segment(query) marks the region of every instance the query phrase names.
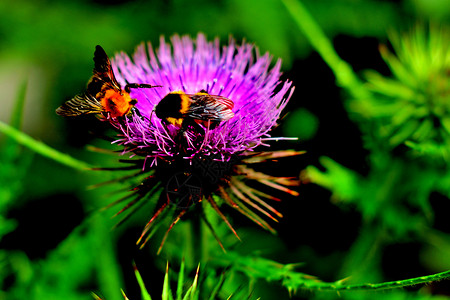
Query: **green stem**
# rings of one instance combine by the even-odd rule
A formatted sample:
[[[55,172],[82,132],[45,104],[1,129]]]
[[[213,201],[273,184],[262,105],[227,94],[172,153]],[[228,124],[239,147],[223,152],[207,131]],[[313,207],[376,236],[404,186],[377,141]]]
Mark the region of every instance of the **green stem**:
[[[356,99],[365,99],[371,96],[369,92],[364,88],[362,83],[352,69],[351,66],[341,59],[333,48],[331,41],[330,41],[302,3],[297,0],[283,0],[283,2],[289,12],[292,16],[295,22],[314,48],[317,51],[332,70],[340,86],[345,89]]]
[[[379,283],[371,283],[348,285],[341,285],[341,281],[333,284],[316,283],[318,284],[309,284],[305,287],[310,289],[319,290],[332,290],[336,291],[351,290],[377,290],[390,289],[411,286],[424,283],[428,283],[441,280],[450,278],[450,270],[443,272],[426,276],[417,277],[403,280],[394,281]]]
[[[86,162],[80,161],[66,154],[60,152],[52,148],[41,142],[36,140],[22,132],[16,129],[1,121],[0,122],[0,132],[1,132],[13,139],[17,142],[39,154],[43,156],[51,159],[62,164],[78,170],[86,170],[92,168],[92,166]]]
[[[324,291],[378,290],[392,289],[410,286],[437,281],[445,279],[450,279],[450,270],[435,274],[402,280],[376,283],[345,284],[346,279],[335,281],[337,282],[324,282],[317,278],[308,274],[298,272],[294,270],[301,264],[281,264],[275,261],[252,255],[246,256],[234,251],[230,251],[225,255],[220,255],[209,261],[215,266],[228,268],[235,272],[242,273],[253,279],[260,280],[266,280],[269,282],[280,281],[290,292],[297,290]]]

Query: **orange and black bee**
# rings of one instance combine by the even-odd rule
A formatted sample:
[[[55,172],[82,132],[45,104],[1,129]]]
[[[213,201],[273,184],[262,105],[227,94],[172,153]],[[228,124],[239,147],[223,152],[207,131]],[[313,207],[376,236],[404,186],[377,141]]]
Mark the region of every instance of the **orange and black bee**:
[[[233,101],[225,97],[216,95],[211,95],[203,90],[201,92],[194,94],[187,94],[181,91],[172,92],[166,95],[157,105],[154,110],[157,117],[163,120],[164,123],[169,123],[181,129],[185,129],[190,125],[196,125],[200,124],[207,128],[212,129],[221,123],[230,119],[235,115],[232,111],[234,105]]]
[[[94,56],[94,64],[93,75],[87,85],[86,91],[82,94],[76,96],[59,107],[56,111],[57,114],[63,116],[78,116],[88,114],[97,114],[105,117],[120,118],[131,113],[138,100],[130,98],[130,88],[146,88],[161,87],[155,85],[131,83],[126,85],[123,90],[116,79],[113,72],[110,60],[102,47],[97,44]]]

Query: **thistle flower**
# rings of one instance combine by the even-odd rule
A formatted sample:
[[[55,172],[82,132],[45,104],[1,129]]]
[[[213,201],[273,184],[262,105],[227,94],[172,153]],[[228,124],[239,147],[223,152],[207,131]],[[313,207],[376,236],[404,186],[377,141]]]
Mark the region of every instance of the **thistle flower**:
[[[437,27],[432,25],[428,28],[419,25],[409,33],[401,35],[391,33],[390,40],[396,55],[387,50],[387,46],[381,46],[380,50],[383,58],[392,72],[391,79],[374,72],[368,74],[368,86],[374,94],[373,98],[366,101],[354,102],[354,109],[367,116],[377,120],[379,135],[387,140],[390,147],[394,148],[401,144],[405,144],[415,150],[417,154],[427,157],[439,158],[447,160],[450,158],[450,83],[450,32],[448,27]]]
[[[139,168],[147,177],[131,194],[113,203],[133,199],[119,213],[129,209],[158,191],[164,189],[153,215],[144,230],[138,242],[143,246],[151,235],[154,222],[165,215],[170,207],[175,207],[175,214],[161,244],[160,250],[170,230],[193,204],[203,200],[207,201],[237,237],[236,232],[220,209],[218,199],[235,209],[265,229],[275,231],[263,218],[261,214],[275,221],[283,215],[265,201],[279,199],[249,186],[246,181],[255,181],[267,186],[294,195],[298,193],[287,187],[297,185],[297,179],[289,177],[275,177],[253,170],[249,165],[301,153],[293,151],[256,152],[255,147],[268,145],[268,141],[286,139],[271,137],[269,133],[276,124],[294,89],[290,81],[280,82],[281,59],[270,69],[271,58],[268,54],[260,55],[253,45],[246,43],[238,46],[232,38],[229,44],[221,49],[218,38],[209,43],[202,33],[194,40],[187,36],[172,36],[172,47],[161,38],[159,48],[155,51],[149,42],[147,51],[144,43],[138,46],[132,58],[122,52],[112,59],[112,67],[118,82],[122,85],[129,83],[158,85],[162,87],[131,90],[131,98],[137,99],[136,111],[120,121],[113,118],[106,118],[120,133],[113,142],[123,147],[123,154],[139,158],[126,161],[132,163],[131,168]],[[191,122],[181,128],[160,118],[153,112],[161,100],[170,93],[181,95],[209,95],[234,102],[233,115],[212,125],[210,122]],[[184,114],[180,120],[192,118]],[[181,109],[175,107],[181,103],[174,103],[174,111]]]

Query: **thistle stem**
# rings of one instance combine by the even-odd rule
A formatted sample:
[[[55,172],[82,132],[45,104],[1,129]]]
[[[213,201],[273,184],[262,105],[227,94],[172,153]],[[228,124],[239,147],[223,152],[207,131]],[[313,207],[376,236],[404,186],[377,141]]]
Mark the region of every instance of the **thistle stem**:
[[[380,290],[397,288],[411,286],[424,283],[428,283],[441,280],[450,278],[450,270],[426,276],[417,277],[403,280],[393,281],[378,283],[369,283],[349,285],[343,285],[339,282],[335,283],[326,283],[328,284],[321,283],[313,284],[309,284],[305,287],[310,289],[319,290],[332,290],[336,291],[351,290]]]

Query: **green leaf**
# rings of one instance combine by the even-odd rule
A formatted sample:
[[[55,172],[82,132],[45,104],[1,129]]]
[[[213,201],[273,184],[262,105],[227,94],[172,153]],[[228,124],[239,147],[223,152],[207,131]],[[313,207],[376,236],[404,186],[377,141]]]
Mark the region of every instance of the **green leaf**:
[[[400,127],[398,129],[389,139],[389,142],[392,147],[395,147],[405,142],[417,129],[420,124],[417,120],[413,119],[410,119],[406,122]]]
[[[214,300],[218,298],[218,294],[222,286],[225,279],[225,274],[226,273],[222,272],[220,278],[214,288],[208,299],[209,300]]]
[[[434,125],[431,119],[424,119],[416,130],[411,136],[411,139],[420,142],[425,140],[433,134]]]
[[[319,169],[313,166],[308,166],[303,173],[304,178],[310,180],[314,183],[324,187],[332,191],[333,193],[333,197],[343,200],[352,201],[358,197],[362,182],[362,180],[356,172],[344,167],[330,158],[328,157],[320,157],[319,160],[325,168],[325,172],[320,171]]]
[[[2,238],[2,237],[8,233],[11,232],[16,228],[18,224],[17,224],[16,220],[10,219],[8,219],[0,215],[0,242]]]
[[[448,134],[450,135],[450,117],[446,116],[441,119],[441,122],[447,133]]]
[[[374,71],[367,71],[366,76],[368,83],[367,87],[371,91],[390,97],[401,99],[412,99],[415,97],[415,93],[413,89],[402,82],[395,79],[387,78]]]
[[[300,108],[288,114],[287,118],[284,120],[283,124],[284,136],[297,137],[303,141],[308,140],[314,137],[317,131],[319,125],[319,121],[316,116],[306,109]]]

